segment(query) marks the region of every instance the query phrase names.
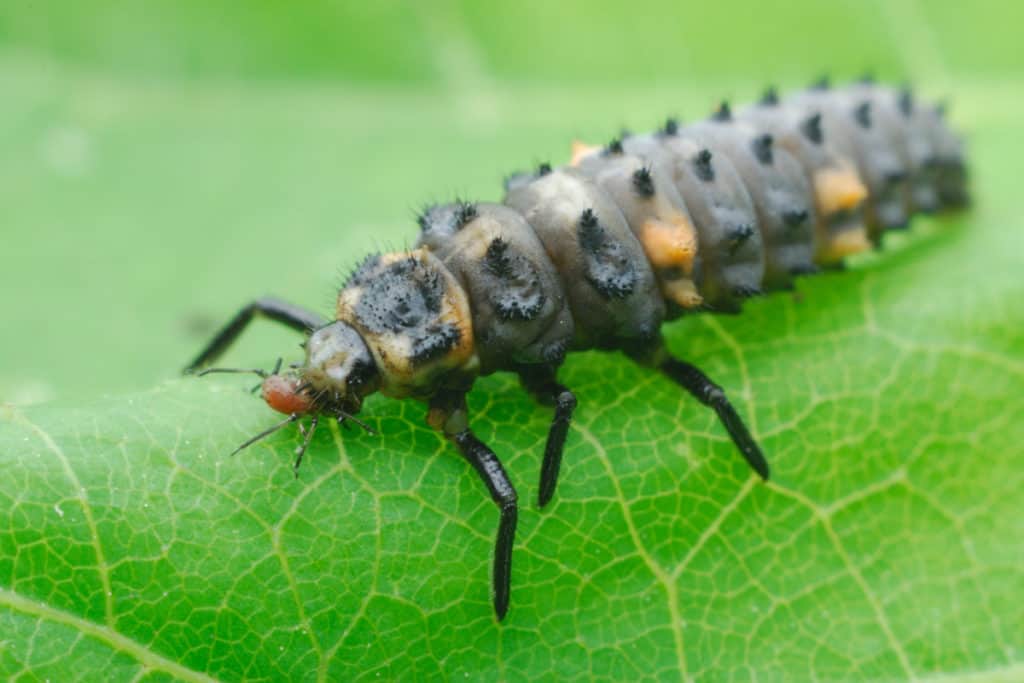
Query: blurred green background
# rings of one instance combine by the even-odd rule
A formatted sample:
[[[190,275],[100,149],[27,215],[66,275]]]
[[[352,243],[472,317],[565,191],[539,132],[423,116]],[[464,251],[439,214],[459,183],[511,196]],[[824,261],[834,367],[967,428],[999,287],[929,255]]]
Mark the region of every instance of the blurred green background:
[[[954,117],[974,128],[1021,113],[1021,52],[1012,34],[1024,19],[1022,3],[889,0],[870,2],[474,2],[237,2],[88,0],[80,2],[7,2],[0,5],[0,290],[4,312],[0,354],[0,401],[27,403],[140,389],[174,375],[215,326],[251,297],[270,292],[329,312],[339,276],[367,250],[407,245],[415,238],[412,211],[423,202],[460,195],[497,200],[503,174],[541,160],[563,161],[572,137],[605,140],[623,125],[650,128],[668,113],[700,117],[722,96],[750,100],[768,82],[792,88],[825,71],[846,78],[867,69],[893,81],[911,78],[929,96],[955,95]],[[232,362],[266,364],[279,352],[295,349],[293,336],[265,327],[244,341]]]

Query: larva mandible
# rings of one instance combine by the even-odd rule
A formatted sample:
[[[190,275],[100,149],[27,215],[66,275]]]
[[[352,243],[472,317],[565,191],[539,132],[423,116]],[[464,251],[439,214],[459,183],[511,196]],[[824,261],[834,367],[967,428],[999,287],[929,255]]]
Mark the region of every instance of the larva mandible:
[[[504,204],[459,202],[428,208],[417,218],[422,232],[414,250],[368,256],[340,289],[334,321],[274,298],[259,299],[241,309],[187,368],[186,372],[253,372],[261,377],[264,401],[287,418],[240,445],[238,451],[285,426],[310,418],[294,465],[296,473],[321,416],[365,426],[355,416],[369,393],[426,401],[428,423],[447,437],[476,470],[501,512],[493,562],[493,605],[499,621],[509,606],[511,561],[518,511],[517,494],[496,454],[470,430],[465,398],[476,377],[499,371],[516,372],[529,394],[555,408],[541,467],[538,503],[543,507],[553,495],[576,398],[555,376],[568,350],[615,349],[671,378],[716,413],[741,454],[762,479],[769,476],[768,462],[720,387],[695,366],[670,356],[659,333],[662,322],[695,311],[737,312],[747,296],[791,287],[794,277],[841,264],[844,257],[879,244],[883,231],[906,227],[910,214],[962,207],[968,203],[966,167],[960,138],[945,124],[941,108],[917,103],[910,92],[863,81],[834,89],[825,81],[783,99],[772,89],[758,102],[733,114],[726,103],[708,119],[684,126],[671,119],[656,133],[624,136],[601,149],[574,143],[572,164],[509,177]],[[205,368],[223,353],[256,315],[271,318],[307,335],[304,362],[271,371]]]

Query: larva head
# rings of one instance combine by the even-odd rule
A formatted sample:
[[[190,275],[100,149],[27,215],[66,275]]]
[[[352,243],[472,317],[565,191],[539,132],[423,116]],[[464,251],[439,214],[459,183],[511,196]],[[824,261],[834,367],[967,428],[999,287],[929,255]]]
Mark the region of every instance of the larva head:
[[[333,322],[314,331],[306,343],[306,362],[288,373],[275,372],[266,376],[261,386],[263,400],[275,411],[290,415],[316,413],[323,413],[341,417],[359,412],[364,397],[377,389],[379,381],[376,367],[368,348],[356,330],[342,322]]]

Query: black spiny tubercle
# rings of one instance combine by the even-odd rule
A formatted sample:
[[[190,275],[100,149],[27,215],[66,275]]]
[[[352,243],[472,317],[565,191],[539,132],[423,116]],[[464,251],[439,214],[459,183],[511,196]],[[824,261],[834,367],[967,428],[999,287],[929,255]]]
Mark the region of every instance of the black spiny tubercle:
[[[633,173],[632,181],[635,189],[638,194],[643,197],[652,197],[655,193],[655,187],[653,178],[650,167],[644,166]]]
[[[702,311],[739,312],[745,298],[792,288],[792,278],[842,266],[842,257],[867,247],[899,222],[877,223],[878,210],[902,201],[905,212],[957,208],[968,204],[967,171],[959,138],[946,125],[943,107],[916,102],[909,88],[893,89],[870,80],[833,88],[826,76],[805,90],[786,97],[770,87],[754,106],[736,112],[724,101],[709,120],[685,126],[672,117],[650,135],[625,132],[603,147],[580,147],[571,168],[542,163],[532,172],[508,176],[504,204],[458,200],[441,206],[425,206],[416,216],[421,236],[412,251],[368,255],[353,270],[339,291],[331,320],[274,298],[258,299],[242,308],[188,366],[187,372],[249,372],[260,376],[263,400],[288,418],[243,443],[240,450],[290,424],[308,424],[294,464],[296,471],[320,421],[329,419],[370,429],[356,417],[366,396],[378,392],[396,399],[414,398],[427,403],[427,422],[450,442],[479,476],[500,513],[492,564],[493,607],[499,621],[510,605],[512,555],[519,508],[518,495],[497,454],[473,433],[465,397],[477,376],[499,371],[515,372],[529,393],[554,411],[543,454],[536,502],[543,507],[553,497],[578,397],[556,377],[567,351],[615,348],[667,378],[714,411],[738,451],[758,476],[769,478],[769,462],[721,388],[696,367],[669,354],[658,329],[665,320]],[[210,368],[256,316],[277,321],[304,335],[305,361],[271,371]],[[909,163],[909,134],[914,133],[918,162]],[[938,196],[936,206],[914,205],[917,197]],[[870,147],[885,138],[898,154]],[[905,182],[918,193],[899,193]],[[768,278],[767,262],[777,270]]]
[[[773,135],[766,133],[755,137],[752,143],[752,149],[759,162],[766,165],[772,164],[773,160],[772,148],[773,146]]]
[[[709,149],[705,148],[700,150],[693,160],[693,164],[695,172],[699,179],[706,182],[710,182],[714,180],[714,170],[712,166],[712,159],[713,155]]]

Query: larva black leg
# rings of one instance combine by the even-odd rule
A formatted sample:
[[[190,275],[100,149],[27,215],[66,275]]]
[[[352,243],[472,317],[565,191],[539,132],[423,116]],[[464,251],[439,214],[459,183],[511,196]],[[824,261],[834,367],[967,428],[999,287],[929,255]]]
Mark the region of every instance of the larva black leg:
[[[553,496],[556,486],[566,439],[574,410],[577,404],[576,396],[566,387],[556,381],[556,369],[545,366],[536,368],[532,367],[525,368],[520,371],[520,379],[525,388],[541,403],[547,405],[554,405],[555,412],[548,435],[541,470],[538,498],[538,507],[544,507]]]
[[[257,314],[283,324],[297,331],[306,332],[322,326],[326,323],[319,315],[303,308],[271,297],[265,297],[252,302],[241,309],[215,336],[211,341],[193,360],[184,370],[187,375],[214,361],[237,339],[248,324]]]
[[[442,394],[432,398],[428,422],[434,427],[442,430],[476,471],[486,486],[493,500],[500,510],[500,521],[495,543],[492,574],[493,598],[494,610],[499,621],[503,619],[509,607],[512,557],[518,514],[518,499],[517,494],[504,468],[495,453],[475,436],[469,428],[464,395]]]
[[[499,621],[503,619],[509,607],[512,554],[518,515],[517,494],[497,456],[467,428],[452,438],[462,454],[472,465],[486,485],[494,501],[500,509],[500,521],[496,539],[492,573],[494,609]]]
[[[723,389],[711,380],[696,366],[674,358],[668,357],[658,363],[659,369],[684,388],[702,403],[713,408],[735,444],[749,464],[762,479],[767,480],[770,474],[769,466],[759,446],[727,398]]]

